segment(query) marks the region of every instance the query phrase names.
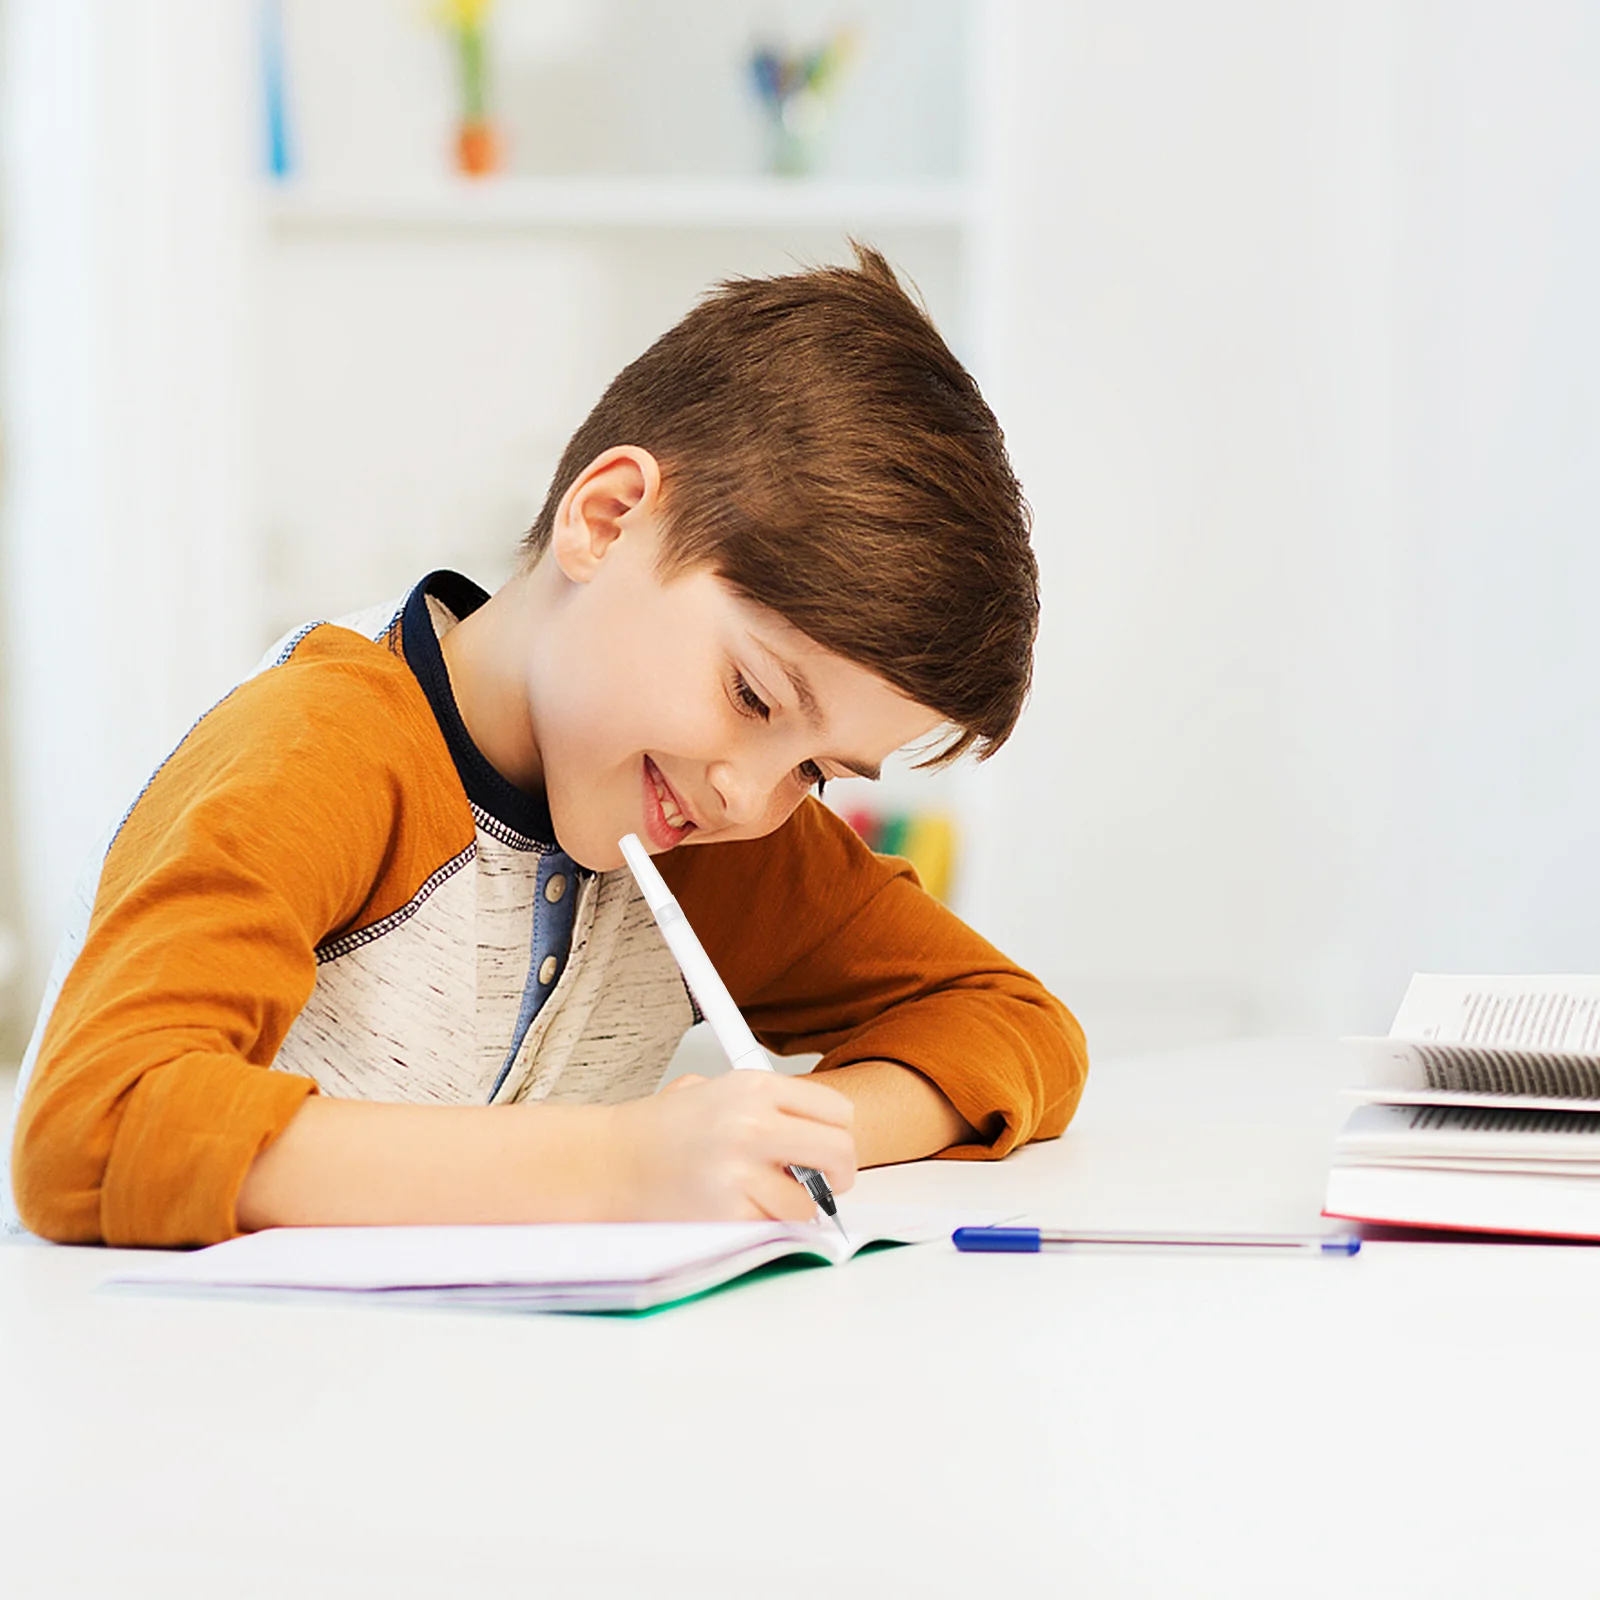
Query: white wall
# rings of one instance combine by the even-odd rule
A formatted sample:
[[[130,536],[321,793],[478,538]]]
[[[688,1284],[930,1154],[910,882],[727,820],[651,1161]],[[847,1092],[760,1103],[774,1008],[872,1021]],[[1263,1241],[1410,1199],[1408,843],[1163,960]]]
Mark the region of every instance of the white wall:
[[[1423,620],[1406,641],[1416,698],[1413,788],[1423,956],[1441,966],[1600,969],[1600,642],[1590,620],[1600,585],[1600,303],[1600,12],[1579,0],[1547,0],[1532,9],[1430,0],[1408,7],[1399,37],[1399,66],[1410,88],[1399,111],[1400,151],[1410,183],[1398,226],[1402,509],[1410,537],[1407,613]]]
[[[4,600],[18,904],[9,910],[29,939],[29,988],[36,992],[84,854],[151,767],[258,648],[251,616],[248,408],[253,389],[248,190],[254,76],[247,8],[197,0],[11,0],[4,10],[4,411],[5,417]]]
[[[1581,0],[1213,0],[986,0],[997,62],[975,135],[1005,158],[991,202],[1003,224],[982,319],[998,356],[988,377],[1036,512],[1047,599],[1035,704],[1016,741],[983,776],[973,904],[983,928],[1077,1002],[1101,1044],[1256,1029],[1381,1027],[1413,967],[1597,968],[1597,655],[1583,609],[1595,580],[1596,424],[1599,14]],[[184,0],[13,0],[7,9],[7,612],[23,911],[38,954],[82,847],[145,766],[275,621],[367,600],[440,558],[492,575],[496,553],[529,517],[566,427],[607,373],[717,272],[769,264],[731,241],[612,241],[605,251],[491,239],[257,237],[250,216],[248,5]],[[406,0],[345,0],[339,9],[291,2],[288,21],[388,18],[392,48],[334,50],[301,80],[298,129],[308,174],[342,182],[433,162],[448,131],[448,79]],[[649,28],[650,6],[527,5],[507,80],[582,82],[599,18]],[[735,170],[754,157],[728,100],[691,92],[704,117],[645,164]],[[517,111],[525,167],[616,86]],[[960,106],[913,104],[927,130],[882,158],[944,171]],[[894,239],[945,316],[961,297],[947,253]],[[698,0],[694,14],[728,54],[740,9]]]
[[[996,840],[1012,841],[992,926],[1117,1034],[1174,1027],[1382,1027],[1412,968],[1595,968],[1599,870],[1585,803],[1600,776],[1594,707],[1600,653],[1581,615],[1593,575],[1596,159],[1597,14],[1584,4],[1274,4],[1274,0],[1023,4],[1017,39],[1006,406],[1019,466],[1036,507],[1049,606],[1035,710],[995,784]]]
[[[1235,1],[1198,9],[1181,3],[1024,5],[1016,36],[1010,252],[1001,396],[1019,469],[1034,505],[1047,602],[1034,707],[1014,750],[996,761],[996,838],[1013,846],[994,874],[1009,890],[991,912],[995,931],[1120,1036],[1135,1027],[1228,1031],[1307,1021],[1351,909],[1346,894],[1363,845],[1344,764],[1376,765],[1364,717],[1385,642],[1366,568],[1390,514],[1378,439],[1365,438],[1361,420],[1386,404],[1384,291],[1367,259],[1384,248],[1383,54],[1352,51],[1353,12]]]
[[[338,615],[399,592],[436,566],[455,566],[490,588],[511,574],[519,541],[536,516],[561,450],[611,377],[684,313],[709,283],[734,273],[793,271],[797,259],[842,259],[849,253],[841,236],[821,229],[775,237],[735,229],[700,234],[647,230],[564,238],[537,230],[456,234],[404,229],[292,231],[279,238],[263,262],[263,315],[272,356],[263,377],[262,520],[267,566],[266,597],[278,630],[314,616]],[[931,302],[949,311],[960,299],[945,244],[912,232],[882,241],[916,273]]]

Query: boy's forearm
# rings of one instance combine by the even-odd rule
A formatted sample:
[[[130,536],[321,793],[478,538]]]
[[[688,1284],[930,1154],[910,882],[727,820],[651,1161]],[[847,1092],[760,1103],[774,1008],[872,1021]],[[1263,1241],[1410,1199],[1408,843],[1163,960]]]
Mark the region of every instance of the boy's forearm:
[[[256,1158],[238,1194],[237,1223],[244,1232],[271,1226],[617,1220],[637,1209],[619,1182],[616,1108],[591,1106],[467,1107],[416,1106],[316,1097],[306,1100],[282,1134]],[[848,1064],[818,1077],[853,1103],[855,1148],[860,1166],[911,1161],[980,1137],[930,1079],[896,1062],[875,1060]]]
[[[932,1080],[899,1063],[883,1059],[850,1063],[819,1075],[820,1079],[849,1098],[855,1106],[854,1132],[860,1168],[922,1159],[954,1145],[978,1142],[980,1136]]]
[[[795,1165],[816,1167],[840,1193],[853,1185],[856,1168],[850,1100],[823,1083],[778,1074],[737,1072],[675,1092],[609,1106],[416,1106],[317,1097],[305,1101],[281,1134],[256,1157],[238,1193],[234,1221],[245,1232],[274,1225],[804,1219],[811,1203],[786,1170]]]
[[[504,1223],[609,1219],[613,1210],[612,1164],[607,1155],[608,1108],[581,1106],[522,1108],[416,1106],[315,1097],[307,1100],[281,1135],[255,1159],[237,1198],[237,1220],[241,1230],[290,1225],[442,1223]]]

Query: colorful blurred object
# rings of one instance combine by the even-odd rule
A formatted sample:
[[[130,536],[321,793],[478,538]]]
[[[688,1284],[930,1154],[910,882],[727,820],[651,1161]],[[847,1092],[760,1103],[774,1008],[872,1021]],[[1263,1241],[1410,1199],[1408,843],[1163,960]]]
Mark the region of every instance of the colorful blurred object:
[[[759,101],[767,115],[770,137],[767,163],[769,172],[786,176],[804,176],[813,170],[831,99],[844,72],[856,52],[856,35],[852,29],[840,29],[815,49],[783,52],[771,47],[757,48],[750,61],[751,78]]]
[[[943,812],[876,812],[858,808],[841,813],[846,821],[877,854],[898,856],[910,861],[925,889],[943,902],[948,900],[954,880],[958,838],[953,820]]]
[[[488,54],[485,25],[494,0],[441,0],[434,15],[452,37],[457,55],[461,102],[461,110],[456,142],[456,162],[460,172],[475,177],[488,175],[499,169],[502,154],[499,135],[488,113]]]
[[[259,15],[263,97],[267,139],[266,160],[268,175],[282,182],[292,176],[294,163],[290,132],[281,0],[262,0]]]

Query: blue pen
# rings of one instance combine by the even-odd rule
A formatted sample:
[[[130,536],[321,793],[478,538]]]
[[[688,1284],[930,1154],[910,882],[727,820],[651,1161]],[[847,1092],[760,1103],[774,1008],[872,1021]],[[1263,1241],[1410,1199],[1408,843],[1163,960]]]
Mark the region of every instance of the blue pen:
[[[1297,1235],[1287,1234],[1081,1231],[1042,1230],[1034,1227],[960,1227],[951,1236],[958,1251],[981,1253],[1035,1253],[1058,1250],[1114,1250],[1131,1249],[1263,1252],[1282,1255],[1307,1254],[1348,1257],[1360,1251],[1361,1237],[1350,1233]]]

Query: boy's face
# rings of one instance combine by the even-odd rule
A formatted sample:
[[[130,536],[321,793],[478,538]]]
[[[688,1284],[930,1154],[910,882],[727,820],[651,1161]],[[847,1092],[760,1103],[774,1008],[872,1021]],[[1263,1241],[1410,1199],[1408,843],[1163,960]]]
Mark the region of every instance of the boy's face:
[[[760,837],[778,828],[821,779],[873,774],[890,754],[941,726],[939,715],[908,700],[874,674],[825,650],[772,612],[741,598],[707,569],[684,570],[663,581],[658,574],[659,520],[653,499],[634,504],[596,537],[592,519],[558,528],[551,548],[527,577],[528,709],[541,777],[558,840],[577,862],[600,871],[621,865],[620,836],[633,831],[653,854],[684,845]]]

